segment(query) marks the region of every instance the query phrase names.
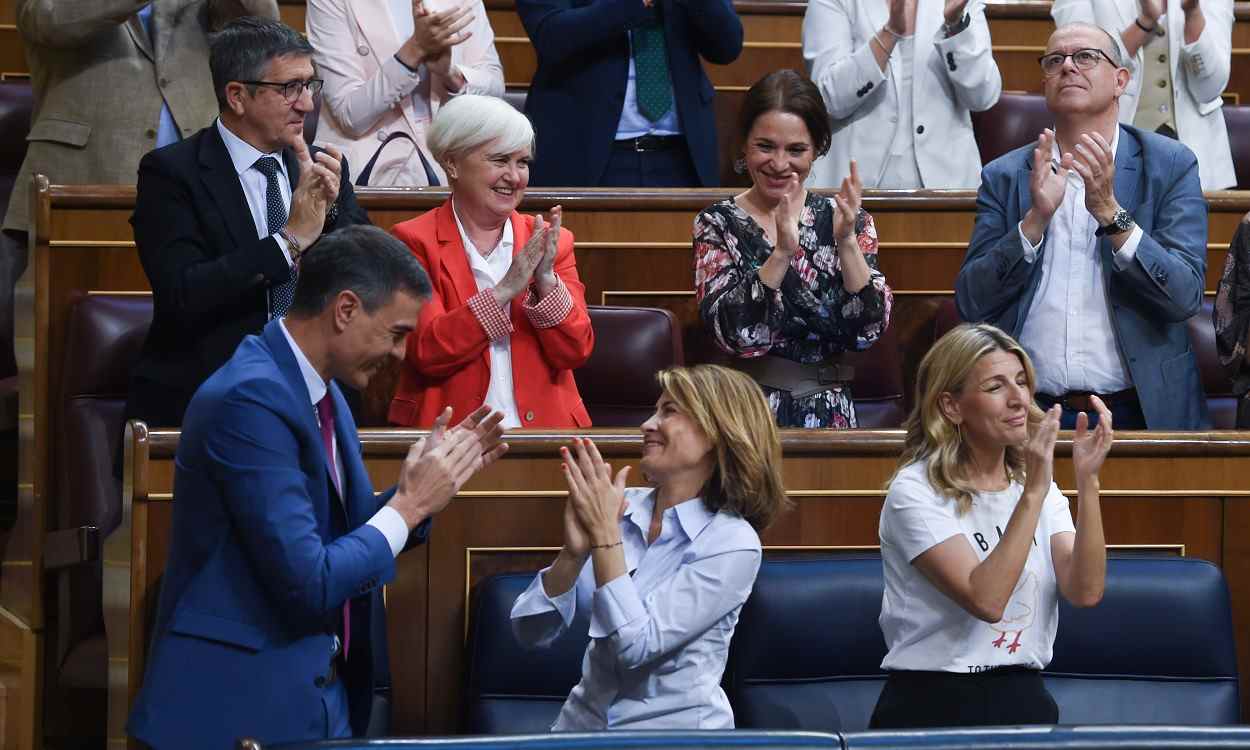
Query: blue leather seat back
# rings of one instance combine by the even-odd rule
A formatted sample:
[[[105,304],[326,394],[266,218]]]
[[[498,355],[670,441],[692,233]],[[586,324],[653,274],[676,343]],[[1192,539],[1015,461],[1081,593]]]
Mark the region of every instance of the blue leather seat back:
[[[732,642],[727,673],[727,690],[739,728],[797,729],[832,732],[865,730],[886,677],[878,667],[887,650],[878,624],[883,590],[882,565],[878,555],[840,555],[826,558],[768,559],[762,564],[752,595],[744,607]]]
[[[1059,707],[1063,724],[1236,724],[1239,720],[1239,698],[1229,595],[1220,569],[1206,561],[1171,557],[1123,557],[1109,559],[1105,597],[1098,607],[1075,609],[1062,600],[1054,658],[1044,678]],[[762,566],[752,596],[745,605],[731,647],[726,685],[738,727],[853,732],[865,730],[886,676],[877,668],[886,651],[878,622],[883,584],[880,558],[874,555],[800,559],[767,559]]]
[[[1212,725],[1239,723],[1239,695],[1229,595],[1221,570],[1210,562],[1190,558],[1146,557],[1110,559],[1104,599],[1096,608],[1073,608],[1061,598],[1058,633],[1053,658],[1044,677],[1059,706],[1063,724],[1101,724],[1130,723]]]
[[[845,750],[973,750],[1010,748],[1014,750],[1173,750],[1250,750],[1250,727],[1136,726],[1035,726],[865,732],[843,734]]]
[[[588,644],[588,617],[579,617],[568,631],[547,648],[529,648],[516,640],[511,627],[511,608],[533,579],[534,573],[493,575],[475,585],[470,617],[465,731],[472,734],[518,734],[547,732],[567,697],[581,677],[582,660]]]

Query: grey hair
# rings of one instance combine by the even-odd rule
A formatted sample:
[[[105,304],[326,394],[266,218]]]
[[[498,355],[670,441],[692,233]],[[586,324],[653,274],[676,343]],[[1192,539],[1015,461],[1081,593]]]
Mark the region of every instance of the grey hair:
[[[244,16],[230,22],[209,36],[210,56],[209,65],[219,109],[224,112],[228,107],[225,89],[230,82],[262,79],[272,60],[281,57],[292,56],[312,58],[314,49],[303,35],[280,21],[260,17]],[[249,85],[249,89],[254,95],[256,87]]]
[[[1086,29],[1099,33],[1107,39],[1107,49],[1104,50],[1115,66],[1119,68],[1125,67],[1121,50],[1121,44],[1113,34],[1100,26],[1090,23],[1077,21],[1066,24],[1055,29],[1051,37],[1062,31],[1074,29]]]
[[[451,161],[486,144],[497,143],[500,153],[511,153],[528,148],[533,156],[534,146],[534,130],[528,118],[502,99],[494,97],[467,94],[453,98],[439,109],[427,133],[427,144],[433,157],[445,166]]]

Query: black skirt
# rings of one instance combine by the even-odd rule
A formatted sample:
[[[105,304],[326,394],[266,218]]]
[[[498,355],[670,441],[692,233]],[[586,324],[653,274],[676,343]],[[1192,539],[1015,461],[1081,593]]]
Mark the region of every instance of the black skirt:
[[[1031,668],[1011,666],[970,674],[922,671],[891,671],[869,724],[869,729],[900,729],[1002,725],[1057,724],[1059,714],[1057,705],[1044,684],[1039,671]]]

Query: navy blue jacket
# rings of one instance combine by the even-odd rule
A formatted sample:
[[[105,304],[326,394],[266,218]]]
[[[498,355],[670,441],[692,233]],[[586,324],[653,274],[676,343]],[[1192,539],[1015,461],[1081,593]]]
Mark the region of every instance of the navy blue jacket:
[[[718,185],[718,151],[712,85],[703,70],[701,58],[716,64],[731,64],[742,51],[743,28],[730,0],[657,0],[650,9],[640,0],[516,0],[517,10],[539,58],[526,101],[526,110],[536,129],[537,146],[530,184],[549,186],[598,186],[607,165],[624,102],[630,53],[629,31],[662,17],[677,112],[702,186]]]
[[[346,498],[341,499],[333,486],[313,406],[294,354],[275,320],[258,335],[245,338],[232,358],[203,384],[188,406],[176,457],[172,530],[155,628],[144,680],[129,718],[128,733],[156,748],[230,749],[241,736],[271,743],[324,738],[327,723],[318,678],[326,676],[344,601],[352,601],[352,628],[349,658],[341,675],[350,698],[352,730],[359,735],[367,725],[376,675],[375,658],[386,630],[372,622],[382,585],[395,577],[396,562],[384,534],[365,524],[394,491],[376,497],[365,467],[354,421],[336,383],[330,383]],[[411,541],[423,541],[429,525],[422,525]]]

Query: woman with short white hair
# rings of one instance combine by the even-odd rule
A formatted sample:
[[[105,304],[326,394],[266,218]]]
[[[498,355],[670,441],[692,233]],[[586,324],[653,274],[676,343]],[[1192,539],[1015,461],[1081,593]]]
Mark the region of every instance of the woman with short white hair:
[[[500,99],[471,95],[458,97],[440,110],[427,134],[431,152],[447,175],[452,195],[442,205],[416,218],[397,224],[391,231],[409,246],[432,279],[433,297],[422,306],[417,330],[408,337],[405,365],[388,414],[393,425],[429,427],[447,403],[456,415],[470,413],[484,403],[503,413],[505,428],[573,428],[591,425],[571,372],[589,357],[593,344],[593,333],[575,263],[572,233],[562,228],[561,206],[551,208],[549,224],[540,214],[525,217],[517,211],[528,184],[535,135],[528,119]]]

